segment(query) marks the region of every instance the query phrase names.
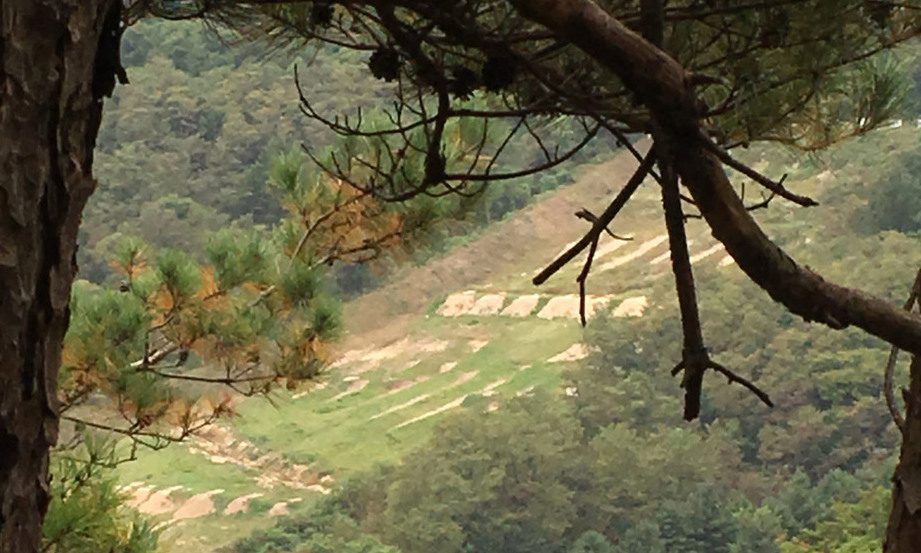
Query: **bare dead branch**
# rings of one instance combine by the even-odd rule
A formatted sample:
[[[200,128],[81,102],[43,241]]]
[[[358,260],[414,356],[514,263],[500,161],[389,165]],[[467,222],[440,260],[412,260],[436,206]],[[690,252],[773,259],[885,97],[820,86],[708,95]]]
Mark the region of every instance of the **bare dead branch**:
[[[595,127],[589,130],[577,144],[562,154],[558,154],[551,160],[538,165],[515,171],[498,174],[447,174],[442,177],[447,181],[476,182],[510,180],[543,172],[553,168],[569,160],[581,151],[596,135],[600,127],[596,125]]]
[[[682,362],[679,366],[684,372],[681,384],[685,391],[684,419],[693,420],[698,416],[700,411],[703,377],[709,363],[709,359],[703,339],[696,295],[696,288],[687,243],[687,239],[678,185],[678,177],[668,156],[669,147],[657,145],[665,150],[659,161],[661,178],[662,202],[671,255],[672,271],[674,275],[680,311],[683,337]]]
[[[819,203],[811,198],[793,193],[784,187],[784,182],[786,179],[787,175],[783,175],[777,182],[761,174],[757,171],[732,157],[727,151],[720,147],[707,137],[702,135],[701,139],[709,150],[713,152],[720,161],[735,170],[750,178],[776,195],[802,206],[807,207],[817,206]]]
[[[582,270],[576,280],[579,286],[580,300],[580,320],[583,327],[587,325],[586,304],[586,283],[589,275],[596,251],[599,237],[592,241],[592,242]]]
[[[738,375],[724,366],[716,362],[711,360],[709,368],[718,372],[727,377],[730,383],[734,383],[742,385],[750,391],[768,407],[773,408],[774,404],[767,393],[762,390],[756,385],[747,379]]]
[[[169,443],[179,443],[200,430],[212,424],[218,418],[212,414],[193,425],[180,428],[176,434],[159,433],[141,429],[137,423],[127,427],[123,427],[97,422],[68,415],[60,417],[61,419],[98,430],[124,436],[138,445],[155,450],[161,449]]]
[[[599,220],[597,216],[586,208],[583,208],[575,213],[575,216],[594,224],[598,223]],[[608,235],[617,240],[626,241],[632,241],[634,237],[626,237],[615,234],[608,226],[604,226],[604,230]]]
[[[536,285],[541,285],[552,276],[566,265],[600,236],[630,199],[648,175],[656,160],[655,153],[651,149],[637,169],[612,202],[598,218],[597,223],[575,244],[568,249],[531,280]]]

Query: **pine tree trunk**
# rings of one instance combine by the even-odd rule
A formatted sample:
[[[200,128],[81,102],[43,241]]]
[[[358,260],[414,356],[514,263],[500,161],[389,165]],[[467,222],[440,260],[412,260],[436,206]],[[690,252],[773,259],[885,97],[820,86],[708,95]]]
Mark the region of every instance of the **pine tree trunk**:
[[[910,387],[906,397],[907,405],[899,463],[893,478],[893,500],[884,548],[884,553],[915,553],[921,550],[921,356],[915,356],[912,361],[910,376]]]
[[[76,236],[83,208],[95,185],[91,172],[94,146],[101,116],[102,96],[110,93],[114,83],[113,59],[117,60],[120,1],[107,0],[1,0],[0,5],[0,553],[39,552],[42,521],[48,505],[48,453],[57,436],[56,384],[63,337],[68,323],[70,290],[75,274]]]

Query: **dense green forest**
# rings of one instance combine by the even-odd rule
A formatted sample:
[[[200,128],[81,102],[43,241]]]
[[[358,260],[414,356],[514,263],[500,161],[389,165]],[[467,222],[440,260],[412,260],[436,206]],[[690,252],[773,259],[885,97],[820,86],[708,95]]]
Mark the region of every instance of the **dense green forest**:
[[[0,553],[872,553],[917,553],[921,539],[921,0],[306,0],[4,0],[0,17]]]
[[[868,553],[878,550],[890,501],[889,482],[899,438],[881,396],[886,350],[881,342],[856,331],[818,330],[792,318],[738,273],[730,277],[713,267],[700,273],[702,305],[713,352],[731,367],[745,368],[780,404],[769,413],[736,386],[723,385],[715,375],[700,423],[689,426],[680,422],[681,403],[662,360],[674,358],[680,345],[680,323],[670,310],[657,310],[638,320],[602,318],[590,323],[585,336],[594,353],[564,377],[577,392],[574,397],[540,391],[511,401],[496,413],[485,412],[486,400],[467,399],[466,408],[439,426],[430,442],[394,466],[384,466],[351,480],[313,509],[226,549],[235,553],[323,552],[396,553],[460,552],[633,553]],[[857,283],[896,302],[906,295],[921,248],[921,222],[909,206],[919,196],[917,131],[913,126],[856,140],[819,157],[797,162],[797,179],[809,175],[821,183],[819,199],[834,216],[802,222],[782,209],[762,215],[778,242],[841,281]],[[791,154],[769,149],[774,164],[794,164]],[[878,164],[879,152],[886,152],[886,163]],[[658,293],[666,294],[668,283],[660,283]],[[809,247],[820,240],[826,248]]]
[[[293,69],[298,65],[306,76],[300,83],[304,96],[319,99],[312,107],[323,113],[356,113],[378,108],[392,88],[373,77],[367,69],[367,54],[328,47],[316,52],[285,45],[237,43],[195,22],[182,23],[147,20],[129,29],[124,36],[124,61],[132,85],[119,88],[107,107],[96,156],[100,186],[90,203],[81,229],[80,270],[82,278],[100,283],[112,274],[109,266],[119,243],[127,237],[139,237],[152,248],[175,248],[202,258],[210,237],[220,229],[272,228],[284,216],[283,206],[269,184],[272,166],[286,155],[299,159],[306,171],[318,173],[300,147],[316,151],[344,145],[322,125],[300,113]],[[520,179],[493,184],[472,197],[449,196],[430,200],[417,209],[429,213],[434,224],[376,266],[342,264],[334,269],[343,294],[350,296],[374,286],[394,263],[410,260],[419,263],[469,238],[478,228],[526,205],[532,197],[569,181],[566,171],[559,169]],[[513,165],[537,151],[521,139],[506,162]],[[578,156],[576,162],[594,159],[613,143],[600,141]],[[572,133],[567,123],[556,124],[558,134]]]
[[[540,389],[489,414],[475,398],[438,428],[430,442],[401,461],[354,477],[313,507],[227,549],[236,553],[526,553],[772,553],[819,552],[863,553],[876,550],[884,529],[897,436],[881,398],[884,344],[854,329],[840,333],[805,326],[738,274],[730,278],[703,270],[700,289],[711,349],[725,364],[742,369],[784,402],[767,414],[737,388],[713,384],[698,425],[680,424],[680,399],[661,359],[678,358],[681,330],[673,311],[657,310],[629,324],[602,316],[585,331],[593,354],[564,377],[577,392],[574,398]],[[152,249],[181,249],[193,260],[207,259],[216,232],[228,228],[266,238],[285,216],[285,207],[271,178],[287,166],[313,172],[299,145],[321,150],[337,143],[299,114],[292,70],[294,63],[312,63],[305,90],[331,111],[378,103],[388,89],[368,74],[362,54],[334,50],[304,59],[251,44],[229,48],[208,30],[194,24],[146,22],[126,32],[122,51],[131,81],[109,102],[96,160],[101,186],[89,205],[81,239],[81,277],[108,286],[119,278],[110,266],[128,237],[138,237]],[[834,183],[821,190],[822,220],[784,219],[784,212],[763,214],[780,244],[837,279],[901,302],[912,276],[911,262],[921,254],[921,164],[914,124],[904,129],[861,138],[823,155],[800,158],[800,175],[834,174]],[[351,297],[375,287],[391,268],[407,262],[422,263],[472,237],[481,228],[527,205],[534,197],[570,182],[569,171],[560,170],[488,187],[473,199],[450,197],[409,207],[426,220],[425,231],[375,263],[331,268],[337,296]],[[139,553],[153,550],[157,533],[120,503],[113,478],[105,471],[89,472],[61,457],[54,466],[58,484],[45,530],[50,551],[94,551],[101,543]],[[572,163],[596,161],[613,143],[600,141]],[[793,163],[792,154],[771,148],[766,155],[775,163]],[[667,297],[669,287],[662,282],[656,293]],[[522,145],[518,156],[534,155]]]
[[[288,261],[280,251],[297,241],[291,219],[301,216],[298,205],[318,209],[334,200],[320,184],[324,180],[303,151],[343,146],[300,113],[293,71],[296,64],[309,67],[310,79],[301,79],[302,92],[323,99],[315,108],[333,111],[369,107],[389,91],[368,73],[363,54],[333,49],[298,59],[288,48],[259,44],[229,44],[227,38],[199,24],[148,20],[130,28],[124,36],[123,57],[131,81],[108,102],[96,157],[99,188],[88,206],[81,229],[79,259],[81,281],[75,287],[61,380],[66,416],[78,415],[65,425],[65,441],[55,454],[53,499],[44,530],[48,551],[95,551],[100,548],[141,553],[157,546],[155,527],[125,507],[112,469],[146,450],[126,452],[124,442],[86,427],[86,421],[107,426],[129,415],[137,420],[127,428],[149,427],[155,419],[165,429],[184,423],[162,406],[183,404],[189,417],[203,398],[199,388],[180,389],[152,381],[152,374],[132,370],[132,363],[147,355],[150,328],[162,333],[176,306],[195,304],[184,317],[197,320],[195,332],[216,336],[245,349],[265,335],[276,336],[294,321],[274,307],[269,311],[254,310],[253,286],[279,287],[309,326],[326,340],[339,331],[338,302],[379,285],[394,266],[425,261],[471,238],[477,230],[528,204],[536,196],[568,182],[568,173],[560,170],[492,186],[471,197],[426,198],[374,210],[384,227],[398,220],[401,240],[368,263],[340,263],[277,273]],[[312,357],[306,365],[284,369],[288,378],[312,378],[320,365]],[[184,349],[175,367],[188,363],[192,370],[216,360]],[[217,294],[234,300],[220,308],[207,300]],[[595,157],[604,145],[581,154],[581,162]],[[536,153],[519,145],[515,159]],[[222,400],[210,394],[219,414]],[[291,336],[290,348],[296,352],[298,337]],[[321,254],[307,245],[311,259]]]

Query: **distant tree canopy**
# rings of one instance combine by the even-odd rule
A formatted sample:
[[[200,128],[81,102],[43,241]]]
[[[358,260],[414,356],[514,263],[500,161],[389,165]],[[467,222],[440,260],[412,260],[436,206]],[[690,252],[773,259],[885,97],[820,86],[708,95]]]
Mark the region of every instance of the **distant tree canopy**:
[[[474,193],[490,183],[538,173],[563,164],[603,133],[627,145],[629,133],[651,133],[657,145],[586,236],[534,279],[538,285],[592,244],[647,175],[661,184],[678,290],[686,344],[675,372],[684,371],[687,418],[697,416],[703,372],[711,370],[742,379],[706,354],[683,229],[684,212],[699,211],[751,278],[797,315],[838,328],[856,325],[905,349],[916,350],[921,333],[921,320],[868,297],[857,301],[853,291],[831,286],[798,264],[787,270],[788,258],[764,236],[746,210],[762,208],[778,197],[808,207],[816,201],[787,189],[781,179],[763,175],[733,158],[728,150],[762,140],[812,151],[869,131],[900,115],[910,88],[906,75],[890,57],[876,55],[915,37],[921,24],[914,6],[884,2],[812,0],[806,4],[779,1],[736,5],[693,2],[556,0],[526,1],[486,0],[443,4],[367,0],[362,2],[318,2],[290,5],[226,2],[137,3],[129,13],[209,20],[245,37],[366,52],[369,73],[392,86],[393,106],[381,108],[385,117],[365,118],[366,110],[328,111],[302,86],[298,86],[301,111],[337,135],[366,144],[362,149],[340,148],[328,155],[308,146],[308,154],[325,172],[381,199],[395,201],[419,196]],[[455,121],[480,121],[484,132],[463,164],[444,155],[451,138],[445,131]],[[753,201],[731,187],[723,166],[763,189],[762,199]],[[535,159],[501,163],[518,137],[531,143],[541,155]],[[578,123],[582,132],[558,137],[545,123],[562,116]],[[590,253],[581,287],[583,292],[591,267]],[[309,82],[307,69],[297,82]],[[680,179],[690,195],[676,188]]]
[[[305,145],[317,150],[345,146],[324,125],[303,115],[298,109],[293,69],[297,63],[307,75],[299,82],[305,94],[316,99],[317,108],[330,112],[363,107],[368,122],[387,123],[377,108],[387,100],[393,86],[377,81],[364,65],[365,53],[333,47],[313,55],[291,48],[275,49],[251,41],[225,44],[219,35],[197,23],[146,19],[127,29],[122,42],[123,60],[133,85],[118,88],[106,111],[95,162],[101,186],[88,205],[80,236],[79,264],[82,278],[98,283],[113,278],[110,262],[116,242],[135,235],[152,247],[180,249],[202,262],[212,233],[229,226],[245,230],[255,226],[271,227],[285,215],[267,180],[274,161]],[[375,267],[341,264],[334,268],[334,279],[346,296],[362,292],[377,281],[390,260],[422,259],[446,247],[452,237],[460,237],[527,204],[533,196],[569,181],[565,169],[499,183],[469,197],[455,196],[425,199],[437,221],[376,262]],[[541,154],[520,138],[513,146],[515,160]],[[600,153],[609,145],[601,142],[581,155],[580,161]],[[572,124],[562,119],[554,125],[556,134],[572,132]]]
[[[654,146],[646,153],[634,151],[641,166],[584,237],[536,278],[537,285],[585,250],[589,252],[579,289],[584,294],[598,237],[648,176],[661,187],[681,316],[683,347],[673,373],[683,373],[686,419],[700,415],[703,375],[714,370],[771,403],[764,392],[707,353],[684,231],[685,211],[698,211],[748,276],[795,315],[837,329],[856,326],[918,356],[908,396],[921,396],[921,317],[883,300],[833,284],[792,260],[763,233],[748,211],[766,206],[775,196],[806,207],[816,203],[733,158],[729,149],[768,140],[811,151],[871,130],[897,115],[903,90],[897,69],[875,55],[915,37],[921,29],[921,7],[915,1],[823,0],[740,3],[634,0],[364,0],[297,2],[206,0],[65,3],[12,1],[4,13],[22,25],[2,27],[4,83],[0,97],[0,162],[6,169],[0,239],[0,364],[7,370],[0,406],[3,446],[10,451],[10,471],[0,471],[0,550],[34,550],[47,500],[47,450],[56,441],[55,395],[80,401],[104,390],[127,426],[115,429],[139,437],[157,419],[180,420],[180,434],[202,419],[193,407],[147,386],[132,395],[134,376],[175,378],[157,363],[176,353],[175,370],[198,348],[211,354],[228,379],[276,380],[310,375],[322,358],[322,341],[330,319],[309,294],[313,267],[329,259],[374,250],[400,223],[381,202],[477,193],[487,184],[537,174],[563,165],[603,134],[629,147],[628,133],[651,133]],[[75,271],[77,233],[85,203],[95,187],[92,168],[103,98],[127,78],[118,56],[123,28],[149,15],[169,19],[204,19],[247,38],[271,39],[282,45],[326,44],[366,54],[370,75],[389,83],[392,102],[375,117],[336,117],[300,78],[297,88],[300,110],[345,141],[332,153],[307,143],[307,153],[324,173],[319,186],[333,191],[332,217],[302,214],[278,232],[268,252],[246,247],[252,241],[224,240],[206,263],[168,252],[144,270],[139,247],[128,248],[120,266],[126,275],[125,296],[94,295],[82,315],[105,328],[71,332],[61,391],[57,377]],[[245,111],[241,123],[202,106],[177,106],[176,117],[147,120],[141,128],[152,136],[166,129],[193,140],[167,165],[135,168],[150,175],[170,166],[185,167],[184,180],[202,196],[235,208],[253,198],[248,192],[223,198],[219,180],[194,178],[208,159],[199,144],[226,138],[214,159],[233,171],[264,162],[259,148],[250,148]],[[921,445],[921,410],[909,409],[888,549],[908,552],[921,536],[921,512],[913,507]],[[311,248],[301,248],[317,220],[336,221],[347,218],[345,239],[330,231]],[[728,180],[727,166],[765,190],[763,199],[752,202]],[[179,222],[195,208],[178,196],[150,198]],[[358,206],[382,213],[369,230],[349,217]],[[519,136],[537,156],[512,157]],[[195,71],[203,56],[192,51],[179,63]],[[558,133],[548,122],[562,118],[577,132]],[[224,411],[223,402],[205,407],[211,414]],[[101,353],[112,345],[117,359]]]
[[[347,118],[324,112],[301,92],[302,111],[340,135],[374,141],[375,147],[362,151],[347,150],[327,157],[311,153],[314,162],[330,175],[383,199],[397,201],[425,194],[465,193],[492,182],[542,171],[564,163],[604,131],[627,145],[627,132],[651,133],[654,144],[646,154],[633,150],[641,165],[585,236],[533,279],[539,285],[582,252],[589,252],[578,283],[583,302],[598,237],[648,176],[660,185],[682,325],[682,348],[672,374],[682,374],[685,419],[697,419],[702,409],[703,376],[711,370],[750,390],[764,403],[773,405],[767,393],[711,355],[704,337],[685,231],[686,212],[697,211],[747,275],[794,314],[839,330],[854,325],[894,345],[917,355],[911,388],[921,395],[921,317],[910,312],[920,291],[915,289],[905,309],[858,291],[833,284],[793,260],[765,235],[748,211],[766,207],[776,196],[807,208],[817,202],[785,187],[784,177],[772,178],[735,159],[729,150],[758,141],[773,141],[810,151],[871,131],[897,115],[906,89],[895,67],[874,55],[915,37],[921,29],[921,6],[881,1],[835,1],[730,3],[594,0],[475,0],[452,3],[369,1],[288,5],[191,2],[176,4],[138,3],[137,9],[180,18],[210,18],[248,35],[320,42],[371,52],[367,67],[376,78],[398,84],[388,128],[369,128],[357,112]],[[908,551],[921,537],[921,513],[914,507],[916,460],[921,454],[921,425],[905,422],[905,456],[897,485],[887,551]],[[460,164],[445,155],[448,123],[454,120],[516,121],[499,143],[484,133],[469,164]],[[544,158],[516,169],[495,166],[518,132],[539,146]],[[541,131],[540,121],[562,115],[579,121],[584,131],[570,140],[556,140]],[[728,180],[727,167],[765,190],[761,200],[752,202]],[[471,110],[465,102],[484,91],[497,100]],[[406,178],[405,169],[419,165],[421,157],[421,180]]]
[[[736,270],[714,267],[701,269],[701,308],[714,355],[750,369],[756,381],[785,399],[768,413],[738,387],[715,382],[703,403],[699,422],[680,426],[680,399],[670,394],[673,378],[659,367],[661,359],[680,354],[682,328],[667,309],[651,309],[640,319],[595,316],[583,336],[591,354],[565,371],[562,386],[576,388],[573,396],[541,391],[498,399],[498,410],[490,411],[475,400],[440,424],[430,440],[395,465],[352,477],[317,506],[226,548],[228,553],[306,552],[325,542],[382,543],[403,553],[438,551],[473,553],[544,551],[555,553],[830,553],[879,551],[891,498],[887,488],[900,437],[882,403],[881,342],[859,331],[814,330],[756,292],[755,286]],[[899,267],[898,259],[921,256],[921,243],[910,235],[855,226],[842,227],[841,221],[867,211],[866,199],[899,161],[895,155],[882,164],[864,163],[816,188],[818,200],[836,205],[811,221],[789,217],[792,209],[780,206],[761,215],[777,240],[812,264],[828,267],[830,278],[860,280],[871,292],[896,299],[904,292],[896,283],[911,277],[912,267]],[[908,155],[919,143],[913,128],[872,135],[836,148],[820,163],[803,162],[796,174],[796,182],[821,182],[824,171],[846,160],[870,158],[880,150]],[[663,278],[652,284],[651,297],[662,298],[671,285]],[[826,240],[825,249],[809,245],[814,235]]]
[[[876,227],[881,230],[894,230],[906,233],[916,233],[921,231],[921,160],[915,151],[900,156],[895,163],[886,168],[883,179],[873,188],[869,203],[869,210]]]

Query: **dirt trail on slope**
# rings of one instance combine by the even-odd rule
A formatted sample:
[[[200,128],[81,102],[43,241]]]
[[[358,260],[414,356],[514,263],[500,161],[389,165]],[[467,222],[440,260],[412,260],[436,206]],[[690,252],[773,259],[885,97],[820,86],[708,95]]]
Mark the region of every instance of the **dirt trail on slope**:
[[[344,315],[348,332],[343,344],[343,350],[352,349],[356,343],[379,343],[393,340],[405,334],[406,326],[412,317],[424,311],[432,301],[447,294],[484,285],[495,277],[527,271],[521,278],[521,288],[526,290],[534,269],[548,263],[565,244],[581,237],[588,225],[574,216],[574,212],[584,207],[600,214],[612,197],[630,177],[637,165],[632,155],[624,151],[607,162],[582,168],[575,182],[537,201],[508,219],[489,228],[476,240],[454,250],[444,257],[427,263],[424,267],[408,267],[398,271],[393,277],[391,283],[347,303]],[[555,292],[554,287],[565,287],[571,293],[571,282],[550,281],[540,291]],[[631,208],[623,212],[623,223],[613,225],[630,233]],[[644,140],[639,146],[644,150],[647,146]]]
[[[189,451],[205,456],[215,465],[229,464],[256,472],[255,481],[260,488],[272,489],[278,487],[315,491],[323,494],[328,493],[328,482],[323,481],[323,475],[312,470],[308,466],[289,462],[277,453],[263,453],[253,444],[234,435],[230,428],[216,424],[201,431],[189,442]]]

